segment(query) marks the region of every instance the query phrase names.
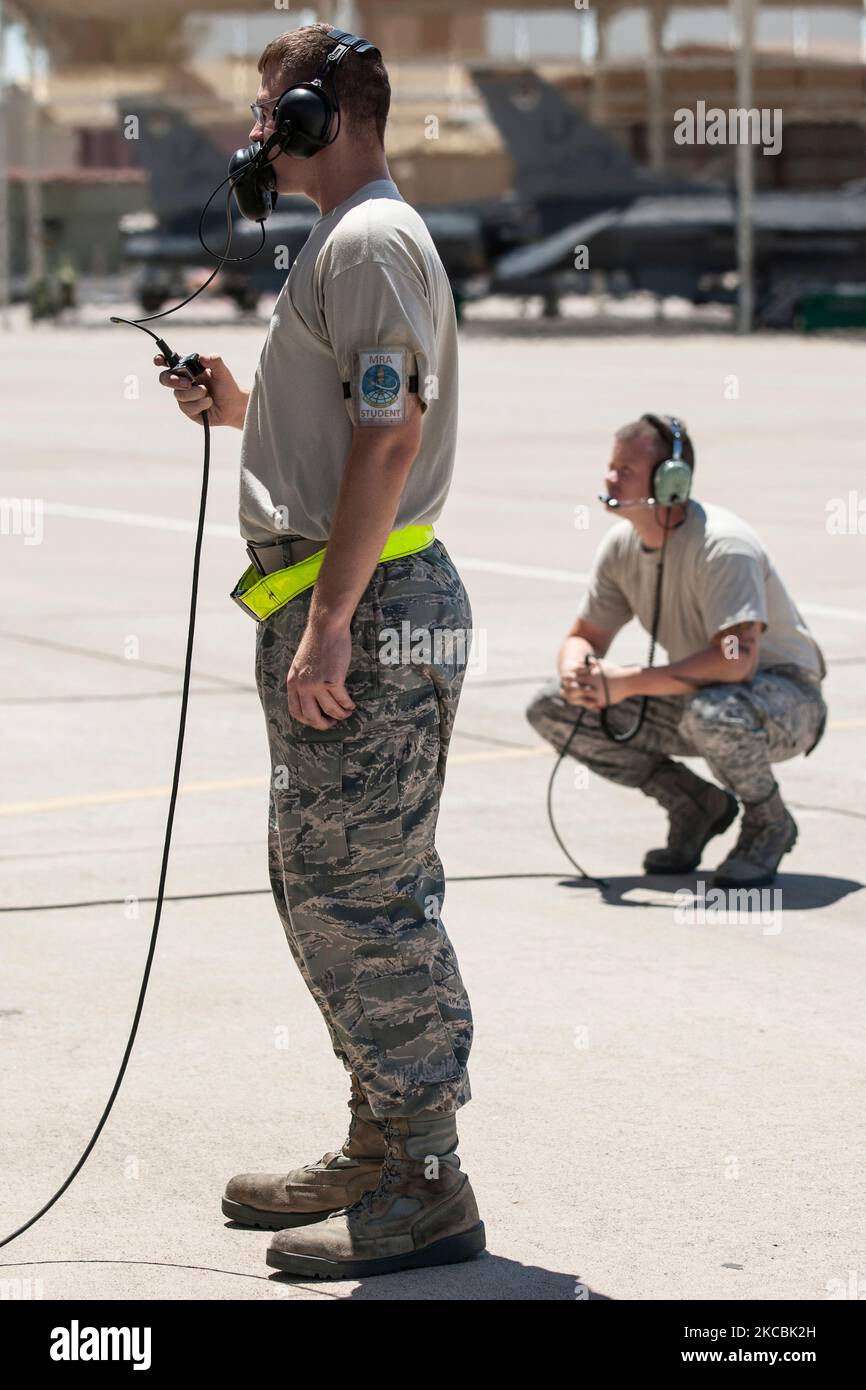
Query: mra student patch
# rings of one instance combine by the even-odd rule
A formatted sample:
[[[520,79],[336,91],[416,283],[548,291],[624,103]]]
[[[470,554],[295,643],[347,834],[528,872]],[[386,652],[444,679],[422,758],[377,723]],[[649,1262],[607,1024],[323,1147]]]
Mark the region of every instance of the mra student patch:
[[[405,348],[379,348],[356,352],[353,386],[357,423],[369,425],[403,423],[406,417],[406,401],[407,381]]]

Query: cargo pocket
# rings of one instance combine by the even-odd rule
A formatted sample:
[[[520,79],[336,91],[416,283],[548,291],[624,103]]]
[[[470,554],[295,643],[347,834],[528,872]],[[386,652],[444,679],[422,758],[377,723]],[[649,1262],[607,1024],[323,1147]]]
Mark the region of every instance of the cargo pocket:
[[[423,969],[362,979],[356,985],[372,1041],[381,1059],[383,1074],[394,1081],[396,1094],[402,1095],[412,1086],[451,1080],[460,1077],[461,1069],[450,1043],[448,1032],[439,1009],[435,986],[429,970]]]
[[[397,772],[397,744],[393,735],[377,733],[363,738],[345,741],[342,746],[341,789],[343,821],[346,851],[351,867],[361,870],[385,868],[401,860],[404,854],[401,803]]]
[[[424,835],[418,824],[432,816],[435,825],[436,796],[430,796],[430,764],[438,742],[439,711],[435,691],[426,685],[392,694],[376,702],[376,722],[345,738],[335,729],[293,740],[288,749],[294,794],[277,802],[282,834],[293,835],[297,866],[288,871],[311,873],[364,871],[398,867]]]
[[[293,773],[297,783],[299,815],[297,849],[306,872],[319,873],[324,869],[344,870],[349,867],[349,855],[345,832],[342,787],[343,745],[341,741],[312,740],[294,744],[292,749]]]
[[[404,855],[400,794],[397,771],[397,744],[394,737],[380,733],[349,739],[322,738],[298,741],[290,746],[290,779],[295,791],[274,793],[286,872],[318,875],[385,868],[400,863]]]

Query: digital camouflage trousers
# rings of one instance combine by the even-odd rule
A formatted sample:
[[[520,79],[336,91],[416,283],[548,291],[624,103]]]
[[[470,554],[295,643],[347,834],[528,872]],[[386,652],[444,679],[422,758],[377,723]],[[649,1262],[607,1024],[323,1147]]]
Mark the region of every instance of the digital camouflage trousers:
[[[706,685],[691,695],[650,698],[642,728],[633,740],[615,744],[604,734],[598,713],[587,710],[569,748],[569,755],[601,776],[625,786],[640,787],[659,766],[676,756],[703,757],[719,782],[745,803],[760,802],[772,794],[776,786],[770,765],[812,751],[824,732],[827,711],[820,687],[799,675],[796,668],[776,666],[760,670],[749,682]],[[581,708],[566,702],[560,694],[558,678],[541,688],[526,710],[527,719],[538,732],[560,752],[575,724]],[[613,732],[623,732],[634,724],[641,700],[635,696],[610,708],[609,723]]]
[[[439,540],[420,553],[377,565],[351,622],[352,654],[346,685],[357,709],[332,729],[317,730],[294,719],[288,712],[286,678],[307,622],[312,590],[302,593],[257,626],[256,681],[266,720],[270,750],[269,871],[275,901],[292,954],[325,1020],[335,1055],[359,1078],[374,1114],[380,1118],[453,1112],[472,1098],[467,1067],[473,1029],[469,999],[442,918],[445,884],[435,834],[448,750],[471,643],[472,613],[462,579]]]

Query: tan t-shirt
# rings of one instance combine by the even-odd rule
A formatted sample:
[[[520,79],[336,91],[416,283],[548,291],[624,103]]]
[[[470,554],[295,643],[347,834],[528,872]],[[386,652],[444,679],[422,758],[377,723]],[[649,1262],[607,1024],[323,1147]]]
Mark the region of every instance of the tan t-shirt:
[[[391,179],[371,181],[317,221],[294,262],[276,302],[249,400],[241,445],[240,528],[243,538],[264,543],[286,533],[328,540],[339,487],[351,443],[358,390],[358,355],[377,348],[401,350],[406,377],[418,374],[418,397],[424,411],[421,445],[407,479],[393,527],[436,521],[446,500],[453,469],[457,419],[457,329],[453,298],[447,275],[422,217],[403,200]],[[343,382],[351,382],[352,396],[344,398]]]
[[[755,533],[740,517],[718,506],[690,500],[684,522],[670,532],[667,539],[657,640],[674,663],[708,646],[714,634],[735,624],[756,621],[764,625],[759,651],[758,669],[781,664],[794,664],[819,681],[827,674],[823,655]],[[607,631],[616,632],[635,614],[644,628],[651,632],[659,550],[646,550],[631,523],[623,518],[611,527],[598,548],[579,616]]]

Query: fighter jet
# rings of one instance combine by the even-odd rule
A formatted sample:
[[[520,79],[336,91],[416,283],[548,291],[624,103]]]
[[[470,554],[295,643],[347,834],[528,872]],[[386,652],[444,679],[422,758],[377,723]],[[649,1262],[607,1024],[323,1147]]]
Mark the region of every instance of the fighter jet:
[[[695,304],[735,302],[736,294],[736,196],[728,185],[659,175],[642,168],[613,137],[583,116],[566,96],[532,70],[498,71],[475,69],[472,76],[513,160],[513,190],[503,198],[420,206],[452,284],[458,304],[484,295],[541,296],[546,314],[556,315],[562,293],[587,293],[601,271],[608,293],[623,294],[644,290],[661,297],[677,295]],[[145,312],[155,312],[169,299],[183,297],[187,270],[212,268],[213,262],[199,244],[197,230],[202,206],[227,172],[227,151],[166,103],[141,110],[140,99],[131,104],[140,114],[139,158],[149,173],[154,214],[132,214],[121,220],[125,257],[137,267],[137,290]],[[756,193],[754,203],[757,321],[779,326],[796,321],[798,298],[808,290],[866,278],[866,191],[854,188],[828,193]],[[262,251],[247,262],[224,266],[218,285],[242,309],[253,309],[261,293],[277,292],[319,214],[309,199],[282,195],[266,224]],[[249,256],[262,242],[262,228],[241,219],[232,201],[232,256]],[[207,245],[219,253],[226,242],[225,191],[214,199],[203,231]]]
[[[539,208],[542,237],[503,256],[492,267],[488,288],[490,294],[543,294],[549,312],[554,312],[557,291],[588,291],[591,275],[602,272],[608,291],[620,295],[646,290],[659,297],[678,296],[697,304],[736,302],[736,238],[737,204],[735,189],[718,183],[679,180],[642,169],[614,139],[587,120],[566,97],[533,72],[511,74],[478,72],[473,75],[513,158],[516,195]],[[834,192],[755,192],[752,211],[757,322],[783,328],[795,324],[803,299],[839,286],[862,284],[866,278],[866,192],[862,181]]]

